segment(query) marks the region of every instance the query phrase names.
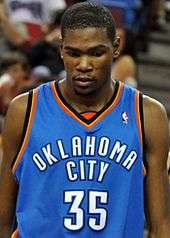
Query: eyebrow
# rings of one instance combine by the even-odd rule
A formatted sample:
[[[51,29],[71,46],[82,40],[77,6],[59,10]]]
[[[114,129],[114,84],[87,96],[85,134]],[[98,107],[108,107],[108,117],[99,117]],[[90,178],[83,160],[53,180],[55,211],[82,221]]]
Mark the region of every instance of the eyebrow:
[[[108,46],[104,45],[101,44],[101,45],[94,46],[87,49],[87,51],[91,51],[96,50],[100,48],[100,49],[104,49],[109,48]],[[64,49],[69,50],[81,51],[81,49],[74,47],[69,46],[65,46]]]

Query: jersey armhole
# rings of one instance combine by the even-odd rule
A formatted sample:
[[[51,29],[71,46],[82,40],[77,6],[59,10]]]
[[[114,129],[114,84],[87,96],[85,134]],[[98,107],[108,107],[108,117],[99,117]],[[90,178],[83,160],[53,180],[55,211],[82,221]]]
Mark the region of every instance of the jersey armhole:
[[[22,155],[24,148],[25,150],[25,145],[28,139],[28,134],[30,129],[29,126],[31,120],[32,122],[32,118],[34,113],[31,111],[35,111],[35,96],[36,92],[35,90],[31,90],[30,92],[29,90],[27,105],[25,117],[23,126],[21,138],[19,146],[17,150],[17,152],[13,160],[12,165],[12,169],[14,173],[15,171],[15,170]]]
[[[143,155],[143,163],[146,169],[146,144],[145,135],[144,124],[144,120],[143,105],[143,95],[140,91],[139,96],[139,108],[140,118],[141,124],[142,140],[142,145],[143,149],[142,147]]]

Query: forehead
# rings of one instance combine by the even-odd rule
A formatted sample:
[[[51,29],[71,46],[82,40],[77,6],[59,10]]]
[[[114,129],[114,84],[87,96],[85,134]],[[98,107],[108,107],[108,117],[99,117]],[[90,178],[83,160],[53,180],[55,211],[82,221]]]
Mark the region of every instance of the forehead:
[[[81,29],[77,29],[71,30],[73,29],[68,29],[65,31],[65,35],[63,41],[63,46],[67,46],[75,48],[87,48],[94,47],[98,45],[102,45],[108,47],[112,46],[111,41],[108,36],[107,33],[106,28],[96,28],[90,27],[88,28]]]

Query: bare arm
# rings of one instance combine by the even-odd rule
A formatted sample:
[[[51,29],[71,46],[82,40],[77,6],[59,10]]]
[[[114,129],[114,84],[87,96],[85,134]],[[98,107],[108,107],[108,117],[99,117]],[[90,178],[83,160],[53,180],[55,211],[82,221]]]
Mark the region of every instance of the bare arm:
[[[121,81],[127,83],[125,82],[129,79],[127,78],[131,78],[135,79],[136,77],[136,64],[131,56],[127,55],[122,55],[124,56],[120,56],[115,62],[113,68],[113,74],[115,78]]]
[[[5,121],[4,129],[2,135],[3,155],[0,173],[0,238],[6,238],[10,237],[12,224],[14,220],[15,209],[17,193],[18,186],[12,174],[12,166],[13,160],[16,155],[18,148],[20,144],[21,137],[25,116],[28,96],[26,94],[21,96],[20,96],[13,100],[9,108]]]
[[[146,216],[148,221],[149,227],[149,238],[168,238],[170,233],[170,220],[168,196],[169,196],[168,185],[167,164],[167,160],[169,145],[168,122],[165,110],[161,104],[155,100],[145,96],[144,101],[144,123],[146,143],[146,157],[147,175],[145,181],[145,196]]]
[[[20,34],[17,30],[15,25],[10,21],[9,17],[5,14],[4,7],[3,3],[0,3],[0,24],[2,28],[5,35],[8,39],[10,41],[14,44],[18,46],[23,45],[25,43],[26,39],[25,37]]]

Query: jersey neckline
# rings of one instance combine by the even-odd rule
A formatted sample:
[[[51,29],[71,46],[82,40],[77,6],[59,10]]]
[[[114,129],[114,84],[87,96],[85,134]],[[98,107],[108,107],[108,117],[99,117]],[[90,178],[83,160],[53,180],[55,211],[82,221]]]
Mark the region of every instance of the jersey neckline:
[[[93,118],[87,119],[82,115],[75,110],[66,100],[63,96],[59,88],[59,84],[58,81],[55,81],[51,83],[51,86],[53,93],[55,99],[62,109],[73,118],[79,122],[81,124],[87,128],[91,128],[92,127],[98,122],[115,107],[119,101],[121,94],[123,86],[123,84],[119,81],[115,81],[115,88],[114,92],[112,96],[105,106],[92,117]]]

